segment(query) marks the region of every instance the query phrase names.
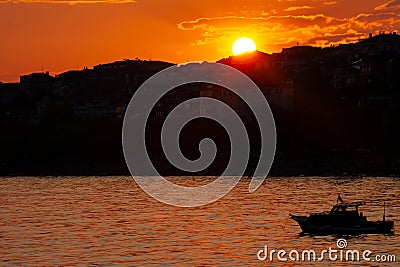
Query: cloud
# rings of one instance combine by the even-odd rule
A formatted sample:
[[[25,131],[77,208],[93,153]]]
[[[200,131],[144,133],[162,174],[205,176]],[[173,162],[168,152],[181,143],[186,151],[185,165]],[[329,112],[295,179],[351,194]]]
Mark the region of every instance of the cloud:
[[[375,8],[376,11],[391,9],[400,9],[400,0],[393,0],[391,1],[390,1],[384,4],[380,5]]]
[[[335,1],[327,1],[322,3],[324,4],[322,5],[334,5],[338,3]]]
[[[243,35],[243,33],[254,36],[260,41],[264,43],[258,46],[264,50],[274,49],[275,52],[281,48],[294,45],[298,42],[303,45],[329,46],[344,43],[354,42],[367,37],[369,33],[376,33],[381,30],[391,31],[400,29],[400,15],[396,12],[375,12],[369,13],[365,13],[350,17],[338,17],[321,14],[301,15],[265,15],[257,17],[231,16],[217,17],[205,17],[179,23],[177,28],[187,31],[197,31],[201,37],[191,43],[194,45],[202,45],[217,44],[217,46],[222,46],[231,40],[232,37]]]
[[[253,21],[264,20],[264,18],[262,17],[255,17],[233,16],[223,16],[221,17],[204,18],[200,18],[193,20],[189,21],[185,21],[178,24],[178,29],[185,30],[187,30],[206,29],[210,27],[210,25],[214,25],[230,23],[235,23],[233,24],[244,22],[249,22]]]
[[[288,11],[293,11],[307,9],[312,9],[315,7],[307,6],[292,6],[294,7],[289,7],[283,10]]]
[[[243,27],[250,26],[260,28],[270,25],[284,25],[289,28],[298,27],[304,27],[319,24],[329,24],[334,25],[338,23],[346,23],[346,20],[332,17],[321,14],[317,14],[313,15],[277,15],[265,17],[253,17],[233,16],[229,16],[209,18],[199,18],[195,20],[182,22],[178,24],[178,28],[182,30],[194,30],[198,29],[209,30],[214,30],[218,28]]]
[[[72,5],[77,4],[94,4],[103,3],[116,4],[133,3],[136,1],[134,0],[0,0],[0,4],[3,3],[42,3],[63,4],[68,4]]]

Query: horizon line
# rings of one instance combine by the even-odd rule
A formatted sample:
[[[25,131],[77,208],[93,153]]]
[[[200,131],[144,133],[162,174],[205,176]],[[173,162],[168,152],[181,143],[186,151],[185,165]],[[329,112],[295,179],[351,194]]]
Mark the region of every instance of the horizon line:
[[[290,49],[296,47],[311,47],[323,49],[339,47],[345,45],[349,45],[356,44],[363,41],[379,36],[386,35],[399,36],[397,30],[390,32],[381,31],[377,34],[373,35],[373,33],[368,33],[367,37],[358,39],[358,41],[340,44],[336,45],[324,46],[315,46],[306,44],[302,45],[298,44],[290,47],[283,47],[280,52],[274,52],[270,53],[260,50],[256,49],[255,51],[242,53],[243,54],[234,55],[232,54],[227,57],[224,57],[220,59],[215,61],[203,60],[197,60],[177,63],[175,62],[166,61],[162,60],[144,59],[137,57],[134,59],[127,58],[121,59],[117,59],[111,62],[99,63],[90,67],[85,65],[82,69],[68,69],[58,73],[54,72],[55,73],[53,77],[56,77],[61,74],[72,71],[82,71],[86,69],[90,69],[93,70],[95,66],[110,64],[117,62],[128,61],[135,61],[156,62],[160,62],[169,63],[174,65],[185,64],[191,62],[217,62],[220,60],[232,57],[239,57],[245,54],[249,54],[253,53],[258,52],[264,53],[272,56],[276,54],[280,54],[286,49]],[[50,77],[52,71],[48,70],[43,70],[43,66],[41,71],[33,71],[25,74],[23,73],[18,74],[18,78],[28,75],[36,73],[49,73]],[[20,80],[14,81],[1,81],[0,79],[0,84],[5,84],[20,83]]]

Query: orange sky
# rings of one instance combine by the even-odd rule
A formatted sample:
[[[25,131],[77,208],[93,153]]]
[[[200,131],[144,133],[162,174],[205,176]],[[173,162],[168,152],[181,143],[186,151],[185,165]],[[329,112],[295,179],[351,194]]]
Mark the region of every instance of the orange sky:
[[[367,36],[369,32],[375,33],[381,30],[397,32],[400,28],[400,0],[243,0],[119,0],[0,0],[0,82],[18,81],[19,75],[48,69],[53,75],[69,69],[76,69],[126,58],[135,58],[161,60],[177,63],[196,60],[216,60],[231,55],[231,46],[235,39],[245,35],[255,40],[259,50],[269,52],[279,52],[282,47],[289,47],[297,44],[326,45],[355,40]]]

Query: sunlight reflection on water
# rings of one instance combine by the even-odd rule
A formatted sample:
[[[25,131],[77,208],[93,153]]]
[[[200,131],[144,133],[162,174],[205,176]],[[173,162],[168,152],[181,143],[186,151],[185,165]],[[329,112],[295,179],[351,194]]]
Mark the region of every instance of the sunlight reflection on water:
[[[316,237],[299,235],[300,229],[294,221],[288,219],[288,213],[303,215],[316,211],[329,210],[340,192],[345,201],[365,200],[371,204],[363,207],[363,212],[372,220],[382,219],[382,206],[377,205],[379,200],[387,199],[387,219],[394,220],[397,229],[400,216],[400,178],[268,178],[260,188],[251,195],[248,191],[249,179],[242,179],[234,190],[222,199],[209,205],[196,208],[180,208],[166,205],[151,198],[141,190],[130,177],[44,177],[40,178],[24,177],[0,178],[0,265],[27,265],[32,266],[55,265],[98,265],[109,266],[118,265],[149,266],[264,266],[272,263],[258,261],[256,253],[266,245],[274,249],[311,249],[320,250],[336,246],[337,236]],[[400,259],[400,239],[396,230],[393,236],[367,235],[348,238],[349,249],[369,249],[376,253],[394,254]],[[170,177],[169,180],[182,185],[200,185],[212,181],[216,177]],[[329,266],[348,266],[347,262],[329,262]],[[355,263],[351,265],[363,266],[374,265],[366,262]],[[299,261],[288,265],[299,266]]]

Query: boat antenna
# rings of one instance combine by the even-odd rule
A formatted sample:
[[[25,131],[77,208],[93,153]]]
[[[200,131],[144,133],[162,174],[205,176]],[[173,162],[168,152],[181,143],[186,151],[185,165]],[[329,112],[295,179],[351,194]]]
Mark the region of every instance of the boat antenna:
[[[384,201],[384,211],[383,218],[383,222],[385,222],[385,205],[386,201]]]
[[[337,206],[339,202],[343,203],[343,199],[341,197],[339,192],[337,199]]]

